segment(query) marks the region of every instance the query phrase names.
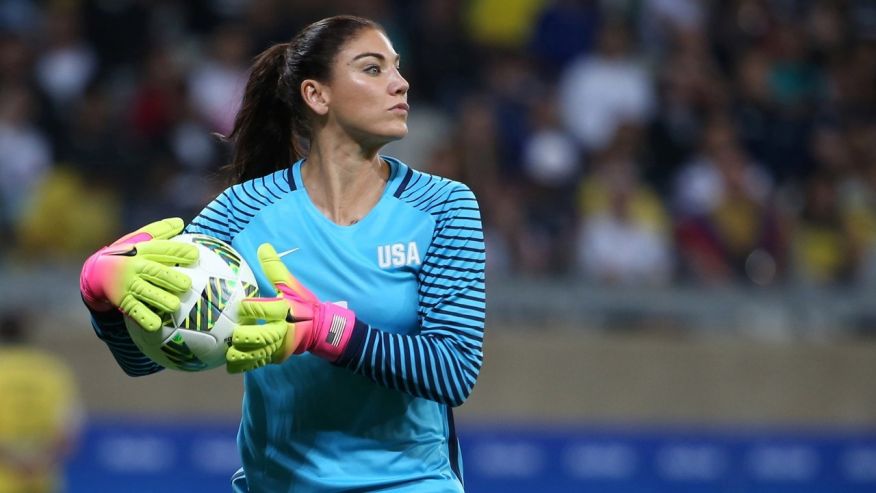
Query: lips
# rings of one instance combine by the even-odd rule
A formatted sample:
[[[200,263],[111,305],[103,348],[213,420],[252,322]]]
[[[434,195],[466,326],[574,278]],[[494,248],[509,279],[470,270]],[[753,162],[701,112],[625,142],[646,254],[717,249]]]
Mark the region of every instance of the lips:
[[[409,111],[409,105],[406,103],[400,103],[389,109],[392,110],[400,110]]]

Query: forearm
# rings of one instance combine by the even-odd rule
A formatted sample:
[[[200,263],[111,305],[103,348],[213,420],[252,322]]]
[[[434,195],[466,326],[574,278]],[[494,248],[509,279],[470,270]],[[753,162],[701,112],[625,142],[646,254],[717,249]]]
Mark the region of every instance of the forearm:
[[[119,365],[128,376],[142,376],[155,373],[164,368],[152,361],[139,350],[131,339],[127,331],[122,314],[116,310],[102,312],[91,311],[92,326],[96,334],[108,347]]]
[[[385,331],[357,322],[350,340],[342,356],[334,363],[366,377],[382,386],[452,406],[459,406],[468,398],[475,384],[482,362],[482,331],[473,331],[468,335],[464,335],[466,331],[448,327],[444,331],[433,330],[417,335],[398,334]]]

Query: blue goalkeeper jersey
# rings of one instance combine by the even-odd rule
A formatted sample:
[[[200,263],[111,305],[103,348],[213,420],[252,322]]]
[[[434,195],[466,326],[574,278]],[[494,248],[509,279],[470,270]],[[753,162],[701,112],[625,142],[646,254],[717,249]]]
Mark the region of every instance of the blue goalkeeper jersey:
[[[244,469],[234,479],[237,490],[254,492],[409,491],[449,492],[462,490],[462,466],[451,409],[466,400],[481,369],[485,303],[484,246],[478,205],[471,191],[460,183],[413,170],[398,160],[384,156],[392,171],[382,196],[372,210],[354,226],[335,225],[315,207],[301,181],[302,160],[287,169],[226,189],[187,226],[187,232],[207,234],[231,243],[256,272],[262,296],[275,293],[259,268],[256,252],[260,243],[271,242],[291,272],[321,300],[345,304],[356,313],[358,322],[344,355],[334,364],[308,353],[245,374],[242,416],[238,439]],[[158,370],[132,346],[126,334],[97,321],[97,332],[110,346],[121,366],[134,375]]]

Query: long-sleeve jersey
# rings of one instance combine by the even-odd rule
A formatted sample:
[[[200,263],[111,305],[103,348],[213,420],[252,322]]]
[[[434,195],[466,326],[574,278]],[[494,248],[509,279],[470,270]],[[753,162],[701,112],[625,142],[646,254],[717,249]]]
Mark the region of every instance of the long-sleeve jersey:
[[[484,246],[479,210],[474,195],[463,184],[417,171],[394,158],[384,157],[392,169],[383,194],[372,210],[353,226],[340,226],[327,219],[313,204],[301,179],[302,160],[287,169],[231,187],[218,196],[187,226],[187,232],[207,234],[231,243],[255,271],[261,294],[270,296],[274,291],[259,267],[255,251],[262,242],[272,243],[291,272],[322,300],[344,303],[356,313],[358,322],[344,354],[333,364],[309,354],[295,356],[280,365],[271,365],[245,374],[243,412],[238,439],[248,491],[460,491],[462,482],[461,460],[450,407],[460,405],[470,394],[481,367],[485,309]],[[117,320],[95,320],[95,328],[109,346],[121,366],[130,374],[147,374],[160,369],[137,351]]]

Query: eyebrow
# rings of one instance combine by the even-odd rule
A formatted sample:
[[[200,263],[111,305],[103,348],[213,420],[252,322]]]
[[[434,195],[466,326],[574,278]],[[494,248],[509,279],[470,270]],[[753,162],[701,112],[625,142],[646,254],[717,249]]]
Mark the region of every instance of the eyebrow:
[[[358,55],[353,58],[353,62],[361,58],[370,57],[368,56],[377,58],[382,61],[386,61],[386,57],[383,54],[374,52],[366,52]],[[395,60],[398,62],[400,59],[400,55],[396,53]]]

